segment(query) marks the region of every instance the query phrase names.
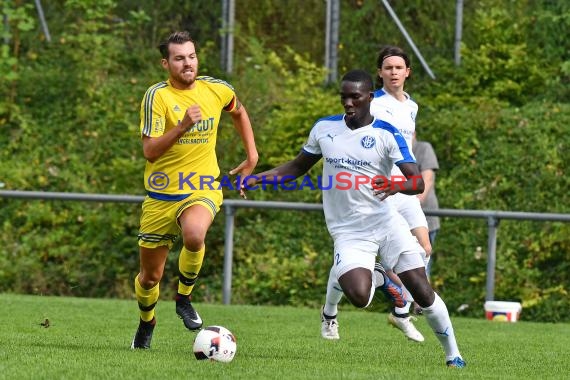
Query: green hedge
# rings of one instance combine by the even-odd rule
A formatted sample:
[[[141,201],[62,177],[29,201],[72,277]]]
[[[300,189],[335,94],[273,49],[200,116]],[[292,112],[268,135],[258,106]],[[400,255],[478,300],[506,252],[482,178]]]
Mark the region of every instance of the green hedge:
[[[492,2],[466,6],[470,16],[462,50],[462,65],[455,68],[447,53],[436,53],[445,41],[427,20],[448,18],[435,3],[425,7],[421,18],[413,18],[421,2],[415,1],[396,9],[406,23],[425,31],[424,46],[435,46],[429,61],[437,68],[437,81],[427,78],[417,64],[408,89],[420,105],[418,136],[433,143],[440,162],[437,186],[442,208],[569,213],[569,180],[567,176],[570,114],[569,97],[568,42],[559,31],[567,29],[564,7],[540,3],[537,12],[525,11],[532,3]],[[167,29],[188,22],[172,1],[154,10],[113,1],[52,1],[45,13],[62,21],[51,24],[53,41],[48,45],[38,35],[35,10],[30,4],[18,8],[6,1],[1,8],[10,21],[0,58],[0,130],[0,180],[6,189],[125,194],[143,194],[142,172],[144,165],[138,133],[140,99],[148,86],[164,78],[155,44]],[[140,205],[0,199],[0,292],[132,298],[132,280],[138,269],[137,233]],[[292,48],[278,38],[266,39],[258,26],[241,24],[236,29],[235,74],[229,77],[219,70],[216,36],[205,31],[216,30],[210,14],[199,25],[204,25],[200,53],[202,73],[230,80],[246,106],[254,123],[260,155],[259,171],[295,157],[317,117],[342,112],[336,85],[324,86],[325,70],[313,58],[321,53],[301,51],[298,43],[312,34],[300,26]],[[323,302],[332,248],[321,213],[277,210],[239,210],[236,215],[233,290],[232,301],[238,303],[317,306]],[[570,228],[567,223],[500,221],[497,250],[496,299],[520,300],[524,304],[523,319],[546,321],[569,321]],[[434,252],[433,285],[447,302],[451,312],[481,317],[485,293],[487,226],[485,221],[444,217]],[[366,1],[362,6],[352,2],[343,5],[341,72],[350,67],[373,67],[376,43],[383,41],[376,23],[363,21],[387,17],[373,12]],[[207,257],[196,293],[197,300],[221,302],[225,215],[219,214],[207,238]],[[243,150],[227,116],[221,124],[219,147],[220,165],[224,174],[243,159]],[[251,191],[250,199],[321,202],[321,194],[310,191]],[[176,252],[169,256],[162,286],[163,297],[172,297],[176,281]],[[273,19],[265,1],[247,22]],[[313,16],[308,12],[295,15],[295,20]],[[191,1],[186,11],[200,9]],[[477,247],[481,247],[482,259],[476,259]],[[236,193],[227,193],[226,198],[237,198]]]

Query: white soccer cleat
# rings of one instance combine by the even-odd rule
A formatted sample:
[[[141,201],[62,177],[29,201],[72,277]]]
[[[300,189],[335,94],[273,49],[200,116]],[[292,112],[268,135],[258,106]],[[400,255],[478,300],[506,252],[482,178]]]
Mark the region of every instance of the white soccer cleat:
[[[392,326],[401,330],[407,338],[413,341],[418,342],[423,342],[424,338],[422,334],[418,331],[412,322],[411,316],[403,318],[396,317],[391,312],[388,316],[388,323],[392,325]]]
[[[321,309],[321,319],[322,323],[321,330],[321,334],[324,339],[332,340],[336,340],[340,339],[338,331],[338,322],[336,318],[330,319],[325,318]]]

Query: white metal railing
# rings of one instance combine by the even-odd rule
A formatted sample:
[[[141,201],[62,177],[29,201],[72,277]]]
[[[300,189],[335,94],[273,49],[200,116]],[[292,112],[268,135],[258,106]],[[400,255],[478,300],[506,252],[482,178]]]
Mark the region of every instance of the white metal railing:
[[[497,232],[500,219],[570,222],[570,214],[496,211],[490,210],[471,210],[439,209],[437,210],[425,210],[426,216],[473,218],[487,219],[488,229],[487,270],[486,283],[486,300],[494,300]],[[235,225],[235,215],[238,208],[252,208],[307,211],[323,211],[322,204],[267,201],[261,201],[225,199],[222,206],[225,210],[225,226],[223,284],[223,304],[231,304],[231,293],[233,254],[233,241]],[[141,203],[145,198],[141,195],[123,195],[53,192],[31,191],[0,190],[0,198],[77,201],[135,203]]]

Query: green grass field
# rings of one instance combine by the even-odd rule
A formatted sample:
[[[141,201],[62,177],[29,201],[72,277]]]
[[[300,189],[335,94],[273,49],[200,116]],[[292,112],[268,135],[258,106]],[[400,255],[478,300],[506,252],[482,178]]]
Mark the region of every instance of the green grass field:
[[[450,369],[445,366],[443,351],[422,316],[416,324],[427,340],[420,344],[407,341],[400,332],[386,324],[386,315],[353,308],[343,304],[339,316],[341,341],[325,341],[320,336],[319,310],[309,308],[195,304],[207,325],[219,324],[229,328],[237,337],[238,347],[235,359],[229,364],[195,360],[192,351],[193,333],[186,331],[174,312],[174,301],[160,300],[157,309],[157,320],[152,349],[148,351],[130,350],[129,346],[138,322],[137,301],[49,297],[0,294],[0,378],[5,379],[311,379],[445,379],[449,378],[476,379],[561,379],[570,377],[570,324],[512,323],[493,322],[482,319],[453,318],[458,343],[469,366],[464,369]],[[50,327],[41,326],[48,318]]]

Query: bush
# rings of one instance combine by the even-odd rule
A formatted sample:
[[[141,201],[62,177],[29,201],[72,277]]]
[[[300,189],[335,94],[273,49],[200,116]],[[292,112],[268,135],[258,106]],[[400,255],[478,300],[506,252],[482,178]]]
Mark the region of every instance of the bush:
[[[0,128],[0,180],[7,189],[98,193],[143,194],[142,174],[144,165],[139,138],[139,101],[147,87],[164,78],[155,46],[167,29],[183,26],[201,34],[200,53],[202,73],[228,80],[235,87],[253,121],[260,154],[260,171],[295,157],[316,119],[341,112],[336,86],[325,86],[325,69],[313,61],[323,53],[302,51],[298,46],[314,46],[311,21],[320,8],[307,5],[304,13],[294,13],[297,36],[292,39],[295,49],[284,45],[280,36],[287,31],[271,27],[276,34],[268,39],[258,25],[237,25],[235,71],[231,76],[218,69],[217,22],[210,9],[198,23],[198,13],[188,11],[207,3],[203,0],[181,4],[168,0],[158,8],[137,2],[79,0],[50,2],[45,14],[52,17],[52,43],[46,44],[38,30],[34,7],[4,2],[1,9],[8,22],[0,52]],[[534,2],[486,1],[468,3],[461,67],[455,67],[449,56],[449,33],[441,33],[441,23],[429,23],[441,19],[448,29],[454,13],[440,3],[415,1],[400,3],[396,11],[417,36],[423,35],[420,46],[429,46],[430,65],[437,68],[437,80],[432,81],[415,65],[415,77],[408,88],[420,105],[418,136],[431,142],[439,157],[438,191],[442,208],[569,213],[566,172],[570,108],[567,102],[569,74],[566,5],[548,1]],[[139,205],[0,199],[0,236],[4,248],[0,255],[0,291],[103,297],[131,297],[133,278],[138,269],[137,237]],[[319,306],[324,296],[332,246],[321,213],[271,210],[239,210],[236,215],[234,302]],[[570,321],[568,288],[570,242],[568,223],[501,221],[498,236],[495,298],[523,301],[523,319]],[[435,248],[433,282],[453,313],[463,304],[471,305],[463,313],[480,317],[485,296],[487,224],[480,220],[445,218]],[[373,67],[377,45],[393,42],[406,46],[379,6],[355,1],[343,3],[340,73],[354,67]],[[207,257],[196,294],[199,300],[218,302],[221,298],[225,215],[219,215],[207,237]],[[240,141],[226,116],[220,125],[218,153],[223,174],[244,160]],[[321,202],[319,191],[251,191],[250,199]],[[164,298],[172,295],[175,284],[178,242],[168,260],[162,287]],[[273,20],[273,7],[266,0],[246,21]],[[313,180],[321,168],[315,167],[310,174]],[[480,246],[483,259],[474,257]],[[254,38],[241,31],[255,31]],[[228,190],[226,198],[238,197]],[[388,21],[391,28],[377,26]]]

